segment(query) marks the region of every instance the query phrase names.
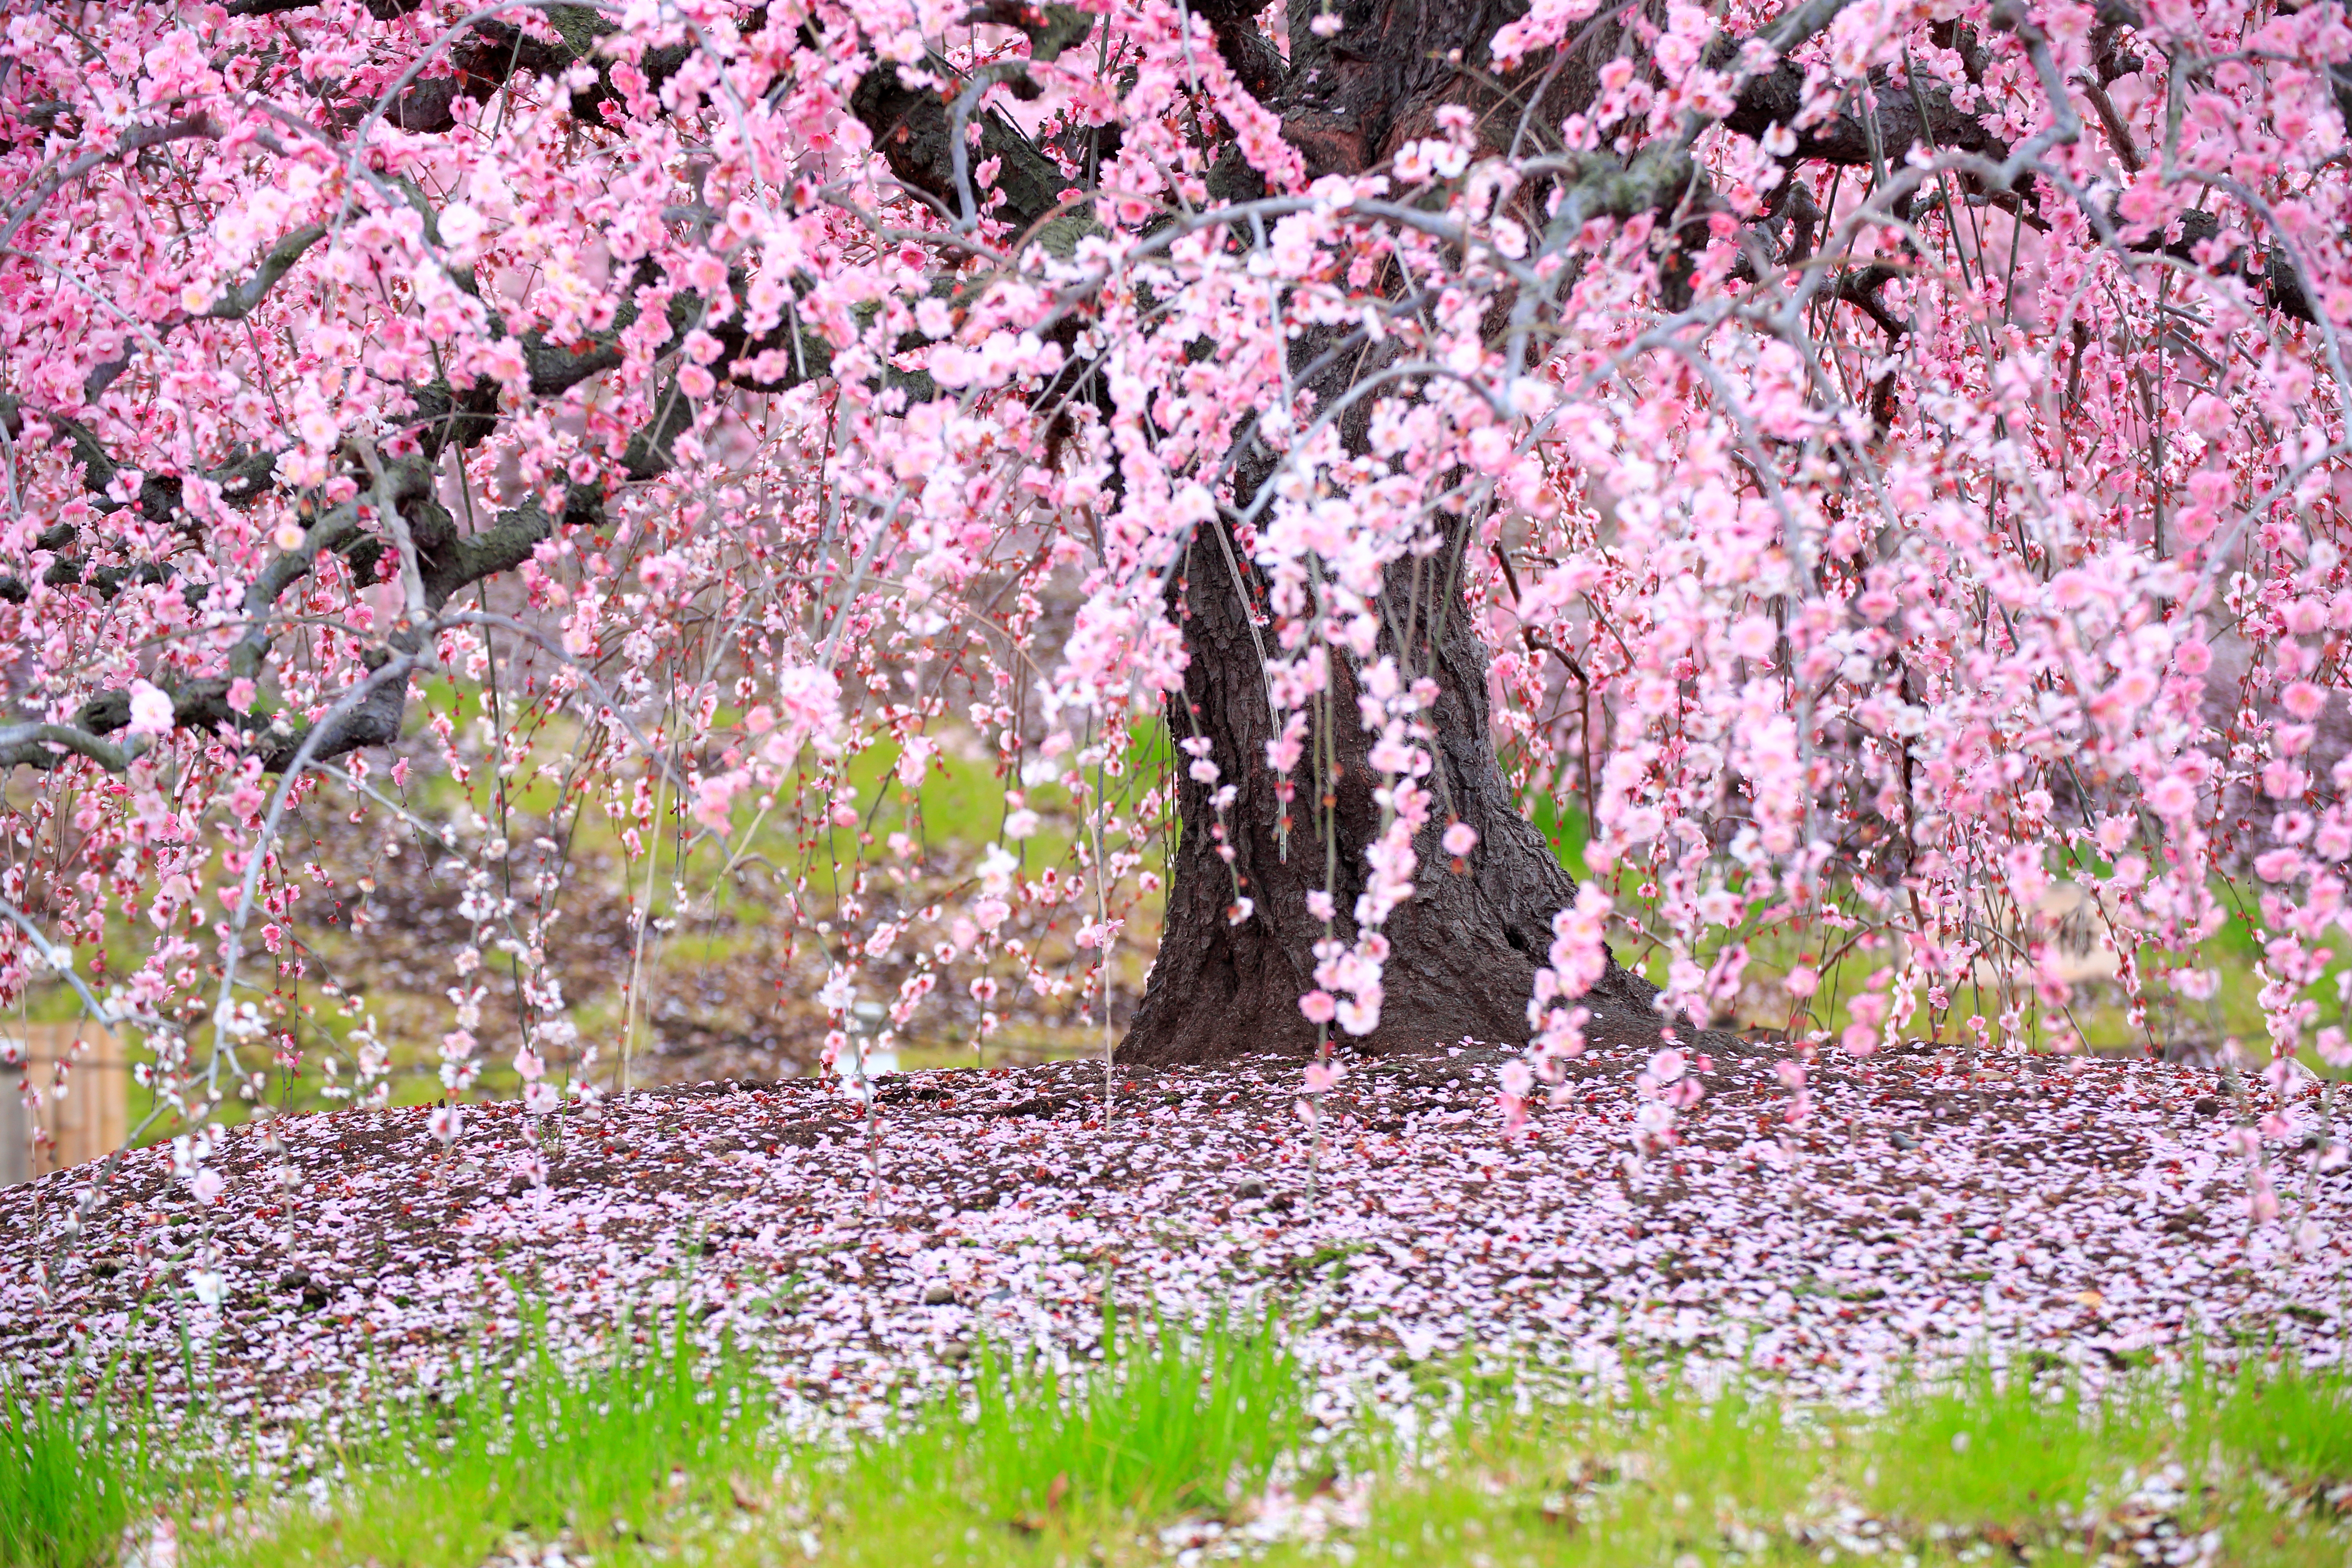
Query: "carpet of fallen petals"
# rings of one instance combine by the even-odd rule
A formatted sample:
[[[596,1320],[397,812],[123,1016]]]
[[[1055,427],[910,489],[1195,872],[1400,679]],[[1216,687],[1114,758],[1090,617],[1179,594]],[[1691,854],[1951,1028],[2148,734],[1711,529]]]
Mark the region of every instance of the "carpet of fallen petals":
[[[169,1147],[131,1154],[68,1249],[66,1233],[93,1167],[0,1192],[0,1364],[49,1383],[130,1344],[166,1405],[184,1398],[190,1366],[218,1413],[262,1418],[311,1410],[349,1377],[432,1378],[486,1328],[510,1334],[541,1305],[560,1332],[586,1343],[627,1309],[639,1327],[680,1293],[706,1335],[734,1330],[810,1419],[849,1415],[954,1375],[978,1336],[1082,1351],[1097,1331],[1106,1287],[1123,1307],[1192,1316],[1257,1299],[1283,1302],[1328,1408],[1412,1394],[1418,1363],[1471,1350],[1486,1363],[1587,1373],[1656,1350],[1747,1366],[1799,1396],[1867,1404],[1898,1369],[1971,1353],[2050,1355],[2095,1373],[2189,1341],[2297,1349],[2315,1366],[2343,1357],[2352,1172],[2328,1155],[2317,1084],[2238,1099],[2209,1070],[2162,1063],[2079,1063],[1927,1052],[1816,1068],[1813,1118],[1791,1130],[1769,1058],[1717,1063],[1679,1147],[1629,1163],[1637,1055],[1601,1052],[1576,1064],[1569,1102],[1542,1110],[1528,1142],[1504,1143],[1493,1058],[1473,1051],[1359,1064],[1328,1099],[1319,1151],[1297,1111],[1295,1064],[1118,1074],[1108,1121],[1099,1063],[886,1079],[877,1116],[812,1081],[667,1090],[566,1109],[532,1142],[518,1105],[471,1106],[452,1145],[434,1137],[425,1110],[290,1118],[231,1132],[213,1162],[227,1182],[210,1205],[173,1175]],[[2280,1216],[2254,1224],[2232,1129],[2266,1115]]]

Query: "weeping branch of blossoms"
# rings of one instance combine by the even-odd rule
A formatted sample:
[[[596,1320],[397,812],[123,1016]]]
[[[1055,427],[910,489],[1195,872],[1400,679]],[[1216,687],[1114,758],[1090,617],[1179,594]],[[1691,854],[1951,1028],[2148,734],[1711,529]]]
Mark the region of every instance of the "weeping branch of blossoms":
[[[1201,4],[411,5],[247,1],[12,14],[0,86],[0,337],[8,359],[0,619],[16,648],[0,742],[22,855],[1,869],[0,1001],[126,921],[149,949],[98,1006],[155,1022],[168,1100],[194,1118],[253,1081],[248,1048],[299,1063],[295,1034],[236,991],[247,925],[289,965],[299,889],[278,825],[330,788],[385,807],[370,753],[417,754],[499,802],[556,714],[581,736],[560,798],[606,814],[645,878],[782,855],[799,868],[773,916],[824,952],[833,1054],[885,963],[892,1032],[952,977],[988,1012],[1003,984],[1080,988],[1108,1023],[1112,952],[1136,910],[1157,907],[1163,933],[1122,1051],[1155,1062],[1281,1048],[1307,1063],[1306,1119],[1352,1055],[1476,1040],[1517,1052],[1502,1110],[1517,1131],[1591,1041],[1654,1047],[1637,1148],[1669,1144],[1715,1054],[1781,1039],[1795,1121],[1812,1055],[1955,1037],[1993,1050],[2086,1043],[2049,910],[2071,891],[2112,961],[2120,1012],[2148,1047],[2221,985],[2212,943],[2234,916],[2256,941],[2269,1059],[2245,1103],[2252,1196],[2271,1191],[2296,1048],[2347,1056],[2347,1005],[2328,933],[2345,923],[2345,302],[2352,31],[2334,6],[1942,0]],[[539,1110],[596,1060],[543,960],[543,913],[510,892],[505,829],[477,811],[443,1081],[454,1102],[477,1081],[489,954],[521,993],[514,1061]],[[1005,779],[1004,826],[939,901],[896,902],[828,847],[868,821],[849,775],[877,748],[907,799],[965,752]],[[1066,977],[1008,929],[1015,905],[1087,912]],[[475,683],[490,730],[483,760],[415,693],[432,679]],[[1077,819],[1063,866],[1024,865],[1045,788]],[[1580,883],[1529,816],[1584,832]],[[1164,781],[1130,776],[1160,736],[1175,760]]]

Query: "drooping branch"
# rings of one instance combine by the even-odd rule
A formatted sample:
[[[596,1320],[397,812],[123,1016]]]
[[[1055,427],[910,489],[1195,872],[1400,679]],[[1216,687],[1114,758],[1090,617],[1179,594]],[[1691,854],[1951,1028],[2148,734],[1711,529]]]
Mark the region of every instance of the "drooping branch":
[[[405,710],[407,678],[373,679],[362,700],[336,710],[328,733],[313,738],[310,728],[230,707],[229,691],[236,679],[257,679],[268,661],[277,602],[329,554],[343,555],[362,575],[372,571],[383,541],[362,527],[357,501],[346,501],[310,523],[299,545],[276,553],[247,588],[244,601],[245,630],[228,652],[226,675],[189,681],[170,691],[174,727],[234,737],[257,749],[264,771],[281,773],[304,752],[316,763],[397,740]],[[385,487],[418,547],[427,608],[436,615],[462,589],[515,568],[561,526],[593,529],[604,521],[604,493],[593,486],[571,485],[560,518],[551,518],[535,500],[499,515],[487,530],[463,536],[434,494],[432,462],[419,456],[391,463]],[[0,771],[20,764],[47,772],[70,756],[81,756],[112,772],[126,770],[152,742],[143,734],[122,745],[106,739],[131,723],[130,693],[117,689],[89,699],[67,722],[37,722],[0,728]],[[674,397],[668,409],[630,444],[632,478],[654,478],[670,465],[668,444],[691,418],[691,405]],[[362,659],[372,672],[394,658],[414,658],[432,628],[411,627],[393,633],[390,648]]]
[[[1348,47],[1328,41],[1295,16],[1296,59],[1286,67],[1235,0],[1212,0],[1198,8],[1236,76],[1283,108],[1286,129],[1363,167],[1447,98],[1488,93],[1474,68],[1504,11],[1364,0],[1344,6]],[[603,519],[603,496],[576,487],[553,519],[534,502],[466,537],[432,496],[431,464],[452,446],[467,450],[489,438],[505,418],[497,386],[437,381],[410,389],[405,426],[420,454],[401,469],[400,502],[435,612],[465,587],[513,568],[561,527],[592,526]],[[615,26],[587,5],[546,9],[546,28],[481,23],[453,58],[453,76],[413,83],[389,111],[392,123],[412,131],[448,130],[457,96],[485,97],[517,71],[554,76],[585,62],[599,74],[570,100],[574,113],[590,113],[613,94],[601,41]],[[1898,88],[1887,80],[1797,136],[1787,162],[1891,167],[1919,144],[2003,161],[2008,142],[1956,104],[1954,89],[1919,77]],[[1689,151],[1695,133],[1656,142],[1629,160],[1601,153],[1537,161],[1528,166],[1558,188],[1554,237],[1595,218],[1707,207],[1714,197]],[[851,100],[896,178],[952,216],[969,197],[959,178],[956,97],[901,81],[898,66],[884,63],[859,80]],[[345,508],[314,521],[301,548],[275,556],[246,596],[247,630],[230,654],[232,678],[254,679],[267,662],[276,601],[325,553],[341,554],[362,577],[371,574],[384,543]],[[775,391],[831,374],[835,345],[791,308],[778,326],[754,338],[736,312],[711,328],[725,353],[714,371],[738,386]],[[1018,229],[1033,226],[1058,208],[1066,179],[1051,159],[1002,114],[974,110],[978,155],[998,160],[992,214]],[[604,330],[558,343],[537,331],[520,336],[530,393],[554,398],[625,363],[622,339],[639,316],[631,298]],[[183,479],[145,474],[134,501],[110,496],[121,469],[86,425],[47,411],[37,416],[68,442],[102,512],[134,504],[152,521],[180,514]],[[92,700],[71,724],[16,734],[0,758],[44,764],[65,750],[115,766],[123,751],[103,738],[128,723],[128,697],[118,691]],[[1027,32],[1033,61],[1049,61],[1088,35],[1094,19],[1073,8],[989,0],[968,17]],[[1796,124],[1804,73],[1786,60],[1743,83],[1724,124],[1751,134]],[[625,449],[620,468],[634,481],[665,473],[696,408],[672,381]],[[328,232],[312,223],[278,240],[247,279],[223,291],[200,319],[246,319]],[[404,681],[376,690],[324,744],[346,750],[396,732]],[[2275,257],[2242,255],[2232,262],[2285,314],[2314,319],[2293,268]],[[189,727],[255,728],[225,707],[226,682],[197,682],[174,694],[174,721]],[[1758,39],[1783,57],[1825,27],[1849,0],[1808,0]],[[64,168],[44,188],[51,190],[100,160],[177,136],[212,133],[209,121],[193,119],[140,132]],[[206,476],[248,504],[275,483],[274,458],[255,453]],[[60,559],[43,574],[52,586],[85,581],[102,595],[160,566],[96,568]],[[1884,268],[1842,279],[1835,290],[1895,336],[1905,330],[1878,299]],[[2132,247],[2188,260],[2220,223],[2200,213],[2177,240],[2147,239]],[[667,300],[671,342],[702,321],[703,299],[682,289]],[[685,46],[647,55],[640,67],[656,85],[683,62]],[[968,80],[964,96],[997,79],[1024,88],[1023,61],[1009,61]],[[927,377],[885,366],[880,379],[927,398],[934,390]],[[240,0],[232,15],[262,16],[299,8],[291,0]],[[128,358],[93,371],[94,395],[119,375]],[[435,216],[420,189],[402,184],[433,235]],[[0,397],[0,417],[17,429],[26,416],[14,399]],[[0,597],[27,598],[26,584],[3,579]],[[71,530],[38,542],[53,551],[75,542]],[[1741,43],[1718,43],[1718,61],[1738,58]],[[879,306],[865,306],[854,317],[862,331]]]

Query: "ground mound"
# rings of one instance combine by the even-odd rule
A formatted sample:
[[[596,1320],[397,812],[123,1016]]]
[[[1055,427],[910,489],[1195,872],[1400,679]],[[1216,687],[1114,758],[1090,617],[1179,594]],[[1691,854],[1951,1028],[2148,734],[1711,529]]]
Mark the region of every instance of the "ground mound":
[[[1602,1049],[1574,1065],[1567,1102],[1540,1111],[1530,1141],[1506,1145],[1496,1109],[1497,1061],[1471,1052],[1360,1064],[1330,1098],[1319,1156],[1295,1110],[1296,1064],[1118,1072],[1108,1119],[1099,1063],[887,1078],[875,1117],[810,1080],[663,1090],[562,1110],[532,1142],[518,1105],[471,1106],[452,1146],[434,1138],[425,1110],[289,1118],[229,1133],[215,1163],[227,1186],[208,1205],[173,1176],[168,1148],[131,1154],[68,1249],[68,1226],[92,1167],[0,1192],[0,1360],[45,1383],[126,1351],[160,1401],[292,1414],[350,1375],[425,1375],[486,1329],[509,1333],[541,1307],[563,1331],[593,1334],[622,1314],[681,1301],[708,1331],[744,1335],[793,1397],[836,1412],[952,1374],[977,1338],[1086,1340],[1109,1289],[1122,1305],[1192,1315],[1271,1291],[1299,1330],[1302,1358],[1339,1402],[1395,1391],[1464,1348],[1519,1367],[1587,1368],[1656,1350],[1740,1363],[1808,1395],[1868,1400],[1900,1366],[1990,1350],[2109,1368],[2190,1341],[2297,1348],[2313,1365],[2341,1360],[2352,1169],[2318,1172],[2317,1086],[2243,1101],[2210,1072],[2180,1064],[2052,1061],[1933,1051],[1816,1069],[1814,1117],[1792,1131],[1769,1062],[1718,1063],[1677,1147],[1636,1166],[1626,1160],[1639,1052]],[[2271,1115],[2281,1215],[2255,1223],[2232,1131],[2249,1115]]]

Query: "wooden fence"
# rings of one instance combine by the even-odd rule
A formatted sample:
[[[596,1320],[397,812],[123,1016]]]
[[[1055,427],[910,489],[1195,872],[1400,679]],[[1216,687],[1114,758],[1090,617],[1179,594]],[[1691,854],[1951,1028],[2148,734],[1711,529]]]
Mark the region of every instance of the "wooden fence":
[[[31,1024],[0,1019],[0,1063],[11,1058],[20,1065],[0,1065],[0,1186],[99,1159],[121,1145],[127,1136],[130,1071],[127,1038],[110,1035],[94,1024]],[[26,1107],[18,1084],[27,1079],[39,1104]]]

